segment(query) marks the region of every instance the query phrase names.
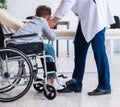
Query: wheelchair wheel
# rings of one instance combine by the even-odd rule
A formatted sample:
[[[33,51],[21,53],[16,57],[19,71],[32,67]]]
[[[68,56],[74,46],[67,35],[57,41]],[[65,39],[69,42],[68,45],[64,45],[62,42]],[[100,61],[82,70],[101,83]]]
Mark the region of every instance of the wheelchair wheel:
[[[33,86],[35,90],[39,92],[43,92],[44,90],[43,84],[41,83],[34,83]],[[44,80],[41,80],[43,79],[37,78],[35,82],[39,82]]]
[[[45,97],[49,99],[49,100],[53,100],[56,96],[56,90],[53,86],[49,85],[46,85],[46,89],[44,89],[44,93]]]
[[[12,48],[0,48],[0,101],[3,102],[8,102],[16,100],[20,98],[25,95],[30,88],[32,84],[33,80],[33,68],[30,61],[24,53],[16,49]]]

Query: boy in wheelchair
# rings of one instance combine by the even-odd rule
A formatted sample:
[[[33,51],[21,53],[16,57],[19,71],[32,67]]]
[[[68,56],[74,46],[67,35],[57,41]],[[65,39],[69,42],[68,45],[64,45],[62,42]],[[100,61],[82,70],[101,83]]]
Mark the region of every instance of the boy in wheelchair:
[[[40,38],[40,36],[44,35],[48,40],[53,40],[51,41],[55,40],[55,35],[51,30],[48,24],[48,22],[50,18],[51,14],[51,10],[48,6],[44,5],[41,5],[36,8],[36,13],[31,20],[25,23],[24,26],[19,29],[13,36],[25,35],[26,34],[31,34],[35,33],[39,35],[39,36],[32,37],[28,38],[23,38],[11,40],[7,43],[9,44],[13,44],[12,43],[16,44],[20,44],[28,42],[39,42]],[[56,70],[57,72],[55,62],[50,58],[46,58],[46,63],[48,75],[47,78],[48,76],[48,82],[52,85],[57,89],[64,88],[63,85],[69,85],[70,82],[70,84],[75,81],[73,80],[69,82],[68,80],[66,81],[65,82],[63,78],[62,81],[62,83],[57,77]],[[49,44],[44,44],[44,48],[46,56],[47,55],[51,55],[55,60],[55,54],[53,46]],[[43,60],[40,61],[43,63]],[[44,69],[44,66],[43,67]]]

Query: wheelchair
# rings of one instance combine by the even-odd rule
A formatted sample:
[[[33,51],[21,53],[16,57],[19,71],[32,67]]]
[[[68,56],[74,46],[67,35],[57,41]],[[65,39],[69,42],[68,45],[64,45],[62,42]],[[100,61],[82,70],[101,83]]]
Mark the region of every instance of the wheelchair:
[[[41,38],[39,42],[35,43],[16,44],[7,44],[8,41],[14,39],[25,38],[33,36],[38,36],[37,34],[33,34],[16,36],[10,36],[13,34],[6,34],[2,33],[0,36],[4,36],[4,45],[1,49],[0,47],[0,102],[9,102],[14,101],[20,98],[26,94],[29,90],[32,84],[33,84],[34,89],[39,92],[43,92],[46,98],[47,98],[50,100],[54,99],[56,96],[56,89],[51,85],[47,82],[47,71],[46,62],[46,58],[51,58],[54,60],[51,55],[45,55],[43,44],[43,39]],[[41,80],[41,78],[39,78],[39,75],[38,70],[41,69],[41,66],[40,68],[38,63],[37,63],[40,58],[43,62],[44,68],[43,72],[43,76]],[[43,69],[43,66],[42,68]]]

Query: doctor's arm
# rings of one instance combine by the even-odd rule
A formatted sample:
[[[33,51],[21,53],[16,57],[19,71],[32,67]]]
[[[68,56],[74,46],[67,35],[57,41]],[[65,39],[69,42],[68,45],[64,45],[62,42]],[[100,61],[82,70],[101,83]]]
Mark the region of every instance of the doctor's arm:
[[[53,15],[52,19],[49,21],[49,23],[52,29],[56,24],[60,19],[61,19],[69,12],[70,12],[71,9],[75,1],[76,0],[62,0],[60,3],[60,4]]]

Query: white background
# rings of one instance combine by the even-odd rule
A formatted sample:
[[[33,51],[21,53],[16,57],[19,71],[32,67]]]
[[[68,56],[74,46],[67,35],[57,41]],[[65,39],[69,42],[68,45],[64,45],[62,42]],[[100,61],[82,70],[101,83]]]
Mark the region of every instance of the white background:
[[[43,4],[47,5],[51,7],[53,12],[54,12],[58,5],[61,0],[8,0],[8,9],[10,12],[12,14],[19,18],[24,18],[30,15],[34,15],[35,8],[39,5]],[[119,15],[120,17],[120,9],[119,4],[120,6],[120,0],[109,0],[109,3],[110,5],[114,15]],[[72,13],[70,13],[68,17],[68,15],[65,17],[69,20],[74,20],[75,17],[74,17]]]
[[[47,5],[52,8],[52,12],[53,14],[55,10],[58,6],[61,0],[8,0],[8,9],[9,13],[10,13],[16,17],[20,19],[24,19],[28,16],[32,16],[31,15],[33,16],[35,14],[35,10],[38,5],[45,5],[43,4]],[[120,0],[109,0],[109,3],[111,7],[111,9],[114,15],[116,15],[120,16],[120,9],[119,4],[120,6]],[[62,20],[69,20],[70,22],[70,29],[75,29],[76,27],[77,20],[75,19],[77,19],[75,15],[71,12],[67,14]]]

